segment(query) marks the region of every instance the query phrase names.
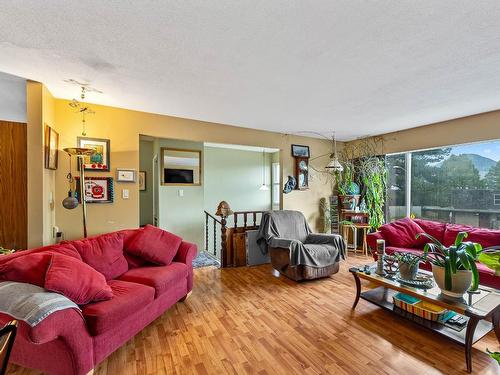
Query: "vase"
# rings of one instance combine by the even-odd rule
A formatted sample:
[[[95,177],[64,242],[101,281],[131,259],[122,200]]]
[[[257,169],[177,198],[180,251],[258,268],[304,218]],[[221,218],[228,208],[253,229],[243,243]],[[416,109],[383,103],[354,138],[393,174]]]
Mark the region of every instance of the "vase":
[[[400,277],[404,280],[415,280],[416,277],[419,269],[419,263],[411,264],[401,262],[399,265],[399,271]]]
[[[465,292],[470,288],[472,281],[472,271],[468,270],[457,270],[457,272],[451,274],[452,282],[452,286],[451,290],[446,290],[445,285],[445,268],[432,264],[432,270],[435,281],[438,286],[443,294],[450,297],[457,298],[462,298]]]
[[[357,207],[359,203],[361,195],[338,195],[338,199],[339,205],[340,206],[344,209],[349,210],[353,209],[352,205],[354,205],[354,207]]]

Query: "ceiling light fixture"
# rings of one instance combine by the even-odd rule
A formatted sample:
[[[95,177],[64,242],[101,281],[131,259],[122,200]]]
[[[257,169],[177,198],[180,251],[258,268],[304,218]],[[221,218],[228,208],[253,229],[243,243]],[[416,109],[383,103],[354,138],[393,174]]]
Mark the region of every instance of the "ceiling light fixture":
[[[265,151],[264,147],[262,151],[263,161],[263,168],[262,166],[263,179],[261,187],[258,189],[261,191],[268,191],[269,189],[269,188],[266,184],[266,178],[265,161]]]
[[[76,109],[76,113],[81,113],[82,117],[82,136],[86,136],[86,115],[91,114],[96,114],[89,106],[82,103],[84,101],[86,93],[91,92],[101,93],[103,92],[92,87],[91,87],[89,83],[84,83],[77,81],[73,79],[68,79],[63,81],[64,82],[80,86],[81,91],[80,97],[82,102],[78,101],[77,99],[73,99],[69,104],[70,108]]]
[[[343,167],[340,163],[337,156],[337,152],[336,141],[335,132],[333,132],[333,136],[334,150],[333,154],[331,154],[330,158],[331,158],[330,162],[325,167],[325,169],[331,170],[335,172],[339,172],[339,173],[343,171]]]

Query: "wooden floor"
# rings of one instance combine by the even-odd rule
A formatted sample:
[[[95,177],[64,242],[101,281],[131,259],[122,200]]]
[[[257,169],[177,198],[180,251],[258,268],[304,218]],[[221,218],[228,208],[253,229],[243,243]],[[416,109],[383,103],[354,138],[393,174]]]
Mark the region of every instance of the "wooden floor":
[[[464,352],[462,347],[361,300],[355,312],[350,311],[355,291],[353,278],[347,270],[349,266],[365,263],[368,258],[350,256],[348,261],[343,263],[339,273],[330,278],[297,284],[283,277],[272,277],[270,265],[221,270],[212,267],[195,270],[195,289],[185,303],[179,303],[113,354],[96,368],[95,375],[136,374],[382,374],[465,374]],[[499,366],[484,353],[487,347],[491,350],[499,350],[495,335],[490,334],[474,346],[473,360],[474,374],[500,374]],[[39,373],[12,365],[9,374],[23,375]]]

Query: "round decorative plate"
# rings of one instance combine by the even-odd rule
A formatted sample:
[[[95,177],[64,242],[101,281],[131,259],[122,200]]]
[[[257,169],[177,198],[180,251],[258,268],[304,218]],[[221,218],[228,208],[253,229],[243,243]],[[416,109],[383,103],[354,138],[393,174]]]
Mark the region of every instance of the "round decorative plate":
[[[434,287],[434,281],[431,275],[418,274],[414,280],[408,280],[402,279],[398,273],[396,277],[396,281],[397,281],[402,284],[403,284],[417,288],[425,289],[429,289]]]

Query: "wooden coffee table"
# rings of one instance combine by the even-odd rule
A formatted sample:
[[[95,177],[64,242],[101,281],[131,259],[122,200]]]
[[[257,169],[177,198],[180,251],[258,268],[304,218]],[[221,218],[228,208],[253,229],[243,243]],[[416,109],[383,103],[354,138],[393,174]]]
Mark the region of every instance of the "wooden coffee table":
[[[500,292],[491,288],[480,286],[478,292],[473,294],[466,293],[463,300],[450,299],[442,295],[436,285],[430,289],[422,289],[411,287],[375,273],[376,265],[370,265],[370,275],[357,268],[352,268],[348,270],[353,274],[357,287],[356,297],[352,309],[356,307],[360,298],[370,302],[428,329],[448,338],[465,347],[465,355],[467,370],[470,374],[472,368],[471,351],[472,345],[494,329],[500,344]],[[465,316],[468,321],[465,327],[460,332],[441,323],[429,321],[393,306],[392,296],[400,292],[443,307]],[[377,286],[362,293],[360,279],[366,279]],[[426,271],[419,271],[423,273],[432,274]]]

